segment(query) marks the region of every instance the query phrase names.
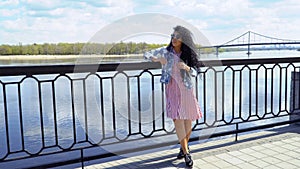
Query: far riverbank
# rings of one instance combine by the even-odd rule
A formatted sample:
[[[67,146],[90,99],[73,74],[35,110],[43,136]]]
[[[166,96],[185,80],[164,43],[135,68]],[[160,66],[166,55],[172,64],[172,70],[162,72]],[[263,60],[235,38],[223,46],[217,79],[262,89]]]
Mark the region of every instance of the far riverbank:
[[[5,64],[3,65],[10,64],[18,64],[23,63],[34,64],[53,63],[57,64],[68,63],[98,63],[103,61],[104,62],[123,62],[130,61],[130,62],[139,60],[143,59],[143,55],[141,54],[129,54],[127,55],[1,55],[0,58],[0,64]]]

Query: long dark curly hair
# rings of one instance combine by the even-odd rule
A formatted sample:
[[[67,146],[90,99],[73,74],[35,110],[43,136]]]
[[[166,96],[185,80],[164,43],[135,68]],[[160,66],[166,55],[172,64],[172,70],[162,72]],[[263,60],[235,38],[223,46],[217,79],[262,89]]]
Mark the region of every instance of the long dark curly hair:
[[[179,58],[189,66],[194,68],[198,71],[200,67],[203,66],[202,62],[198,60],[198,56],[196,51],[196,47],[192,37],[192,33],[186,28],[178,25],[179,26],[173,27],[174,31],[178,32],[181,37],[182,41],[181,50],[182,52]],[[172,38],[167,48],[168,51],[171,51],[172,47]]]

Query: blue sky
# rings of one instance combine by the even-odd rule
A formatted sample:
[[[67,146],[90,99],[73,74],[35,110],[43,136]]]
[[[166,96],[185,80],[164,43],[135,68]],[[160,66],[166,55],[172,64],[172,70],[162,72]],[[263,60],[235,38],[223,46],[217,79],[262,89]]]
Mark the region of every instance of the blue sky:
[[[122,18],[139,14],[148,13],[157,13],[170,15],[184,20],[195,27],[205,35],[211,44],[221,44],[230,40],[250,30],[262,34],[274,37],[286,39],[300,39],[300,33],[299,29],[300,21],[300,15],[298,11],[300,8],[300,0],[192,0],[186,1],[180,0],[160,0],[156,1],[150,0],[72,0],[0,0],[0,44],[18,44],[49,43],[68,42],[72,43],[79,42],[87,42],[100,30],[104,27]],[[148,22],[146,17],[143,22]],[[174,23],[174,26],[178,24]]]

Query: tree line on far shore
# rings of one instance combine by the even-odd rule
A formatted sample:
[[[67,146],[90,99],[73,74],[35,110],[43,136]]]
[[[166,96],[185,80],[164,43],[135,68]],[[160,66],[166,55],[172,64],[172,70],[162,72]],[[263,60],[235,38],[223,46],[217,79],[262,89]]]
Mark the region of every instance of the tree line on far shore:
[[[115,55],[134,54],[138,54],[143,53],[146,51],[161,47],[167,44],[148,44],[143,42],[139,43],[129,42],[124,43],[123,41],[118,43],[108,43],[104,44],[98,43],[65,43],[49,44],[51,43],[38,44],[22,45],[21,43],[17,45],[0,45],[0,55],[69,55],[90,54],[98,54]]]

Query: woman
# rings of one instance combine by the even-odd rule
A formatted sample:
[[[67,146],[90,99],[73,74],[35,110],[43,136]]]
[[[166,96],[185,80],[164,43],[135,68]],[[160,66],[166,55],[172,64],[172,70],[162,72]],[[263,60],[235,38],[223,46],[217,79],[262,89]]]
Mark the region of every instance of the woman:
[[[190,154],[189,150],[188,143],[191,133],[192,121],[201,118],[202,116],[198,102],[195,96],[191,80],[191,73],[193,72],[192,68],[198,71],[202,63],[197,60],[197,55],[195,49],[195,45],[193,41],[192,36],[190,31],[184,27],[180,26],[176,26],[172,35],[171,36],[171,40],[169,44],[166,48],[161,48],[150,52],[146,52],[144,56],[148,59],[150,59],[155,62],[159,62],[163,65],[162,68],[162,73],[161,82],[165,83],[166,93],[166,105],[167,117],[172,118],[174,123],[177,136],[179,140],[181,146],[179,154],[178,153],[177,158],[184,158],[186,165],[190,167],[193,166],[193,161]],[[163,57],[156,57],[160,55]]]

